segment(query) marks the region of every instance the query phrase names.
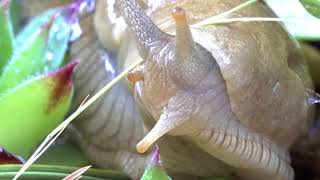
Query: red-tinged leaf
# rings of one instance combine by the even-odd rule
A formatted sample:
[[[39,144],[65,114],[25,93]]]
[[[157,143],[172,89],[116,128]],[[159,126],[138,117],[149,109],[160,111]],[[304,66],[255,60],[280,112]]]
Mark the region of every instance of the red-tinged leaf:
[[[21,158],[15,156],[5,150],[4,148],[0,147],[0,164],[21,164],[24,162],[21,159]]]
[[[68,92],[72,87],[72,74],[73,70],[78,63],[78,61],[73,61],[75,62],[71,63],[68,65],[55,72],[49,74],[48,77],[49,78],[54,78],[54,84],[50,84],[51,87],[52,85],[51,99],[49,107],[49,112],[51,108],[57,105],[58,101],[59,103],[61,99],[62,98],[68,94]]]
[[[171,180],[171,179],[162,168],[160,164],[160,150],[158,146],[153,154],[150,160],[149,161],[148,166],[147,166],[143,175],[141,178],[141,180],[155,180],[153,179],[162,180]]]
[[[29,156],[30,154],[45,137],[58,125],[63,121],[64,117],[68,111],[70,105],[73,92],[71,77],[75,64],[71,64],[53,73],[33,78],[21,84],[5,93],[0,95],[0,117],[1,121],[0,132],[0,145],[4,146],[8,150],[13,153],[18,154],[25,158]]]

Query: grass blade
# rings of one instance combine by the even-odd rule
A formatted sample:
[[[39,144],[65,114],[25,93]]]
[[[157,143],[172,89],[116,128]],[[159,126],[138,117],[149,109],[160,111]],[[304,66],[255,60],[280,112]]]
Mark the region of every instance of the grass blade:
[[[76,180],[80,178],[83,174],[84,173],[90,168],[91,168],[91,166],[88,166],[81,168],[72,173],[63,179],[64,180]]]
[[[249,0],[229,10],[215,16],[205,19],[204,20],[199,22],[195,24],[194,25],[194,26],[199,27],[207,26],[213,22],[219,19],[225,18],[226,17],[235,12],[245,8],[257,2],[259,0]]]
[[[318,0],[300,0],[300,1],[306,9],[309,12],[313,15],[318,18],[320,18],[320,1]]]
[[[22,175],[23,179],[27,179],[31,180],[36,179],[62,179],[66,177],[71,173],[79,169],[79,167],[67,166],[46,165],[42,165],[36,164],[38,165],[33,165]],[[81,179],[84,180],[104,180],[108,179],[119,180],[129,180],[128,176],[121,172],[110,170],[98,169],[90,168],[83,174]],[[0,165],[0,178],[1,180],[6,179],[12,179],[19,169],[21,169],[22,165]]]

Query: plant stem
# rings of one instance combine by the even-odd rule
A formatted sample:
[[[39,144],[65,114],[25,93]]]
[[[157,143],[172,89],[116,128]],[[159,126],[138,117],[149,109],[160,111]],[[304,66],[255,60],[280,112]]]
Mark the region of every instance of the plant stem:
[[[206,22],[206,24],[201,24],[201,26],[196,25],[192,26],[196,28],[203,27],[220,24],[224,24],[238,22],[295,22],[300,23],[311,22],[309,23],[315,22],[319,22],[320,20],[316,19],[294,18],[281,18],[263,17],[238,17],[240,18],[235,18],[219,19],[215,19],[209,22]]]

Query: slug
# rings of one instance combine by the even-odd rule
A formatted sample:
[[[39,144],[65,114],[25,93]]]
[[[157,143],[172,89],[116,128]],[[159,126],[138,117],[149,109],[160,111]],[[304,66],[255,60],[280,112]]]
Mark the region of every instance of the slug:
[[[156,124],[137,145],[137,150],[142,153],[163,136],[178,136],[190,143],[194,143],[206,152],[233,168],[238,175],[247,179],[293,179],[294,173],[290,165],[288,150],[295,140],[307,130],[312,108],[307,102],[306,89],[313,88],[306,63],[300,53],[296,43],[279,24],[262,22],[250,23],[236,23],[225,25],[213,26],[197,29],[189,29],[191,25],[215,14],[219,11],[225,11],[244,1],[167,1],[151,12],[151,17],[146,14],[135,0],[118,0],[117,4],[134,39],[140,56],[146,61],[134,72],[144,80],[136,82],[136,88],[139,92],[138,98],[145,110],[149,113]],[[235,17],[248,17],[252,16],[269,17],[273,15],[263,3],[259,2],[251,7],[236,13]],[[167,18],[171,10],[172,18]],[[175,35],[170,34],[175,29]]]
[[[140,178],[144,170],[151,155],[150,151],[145,154],[139,154],[135,148],[136,144],[142,139],[146,132],[143,128],[143,119],[151,119],[148,113],[139,112],[138,105],[135,105],[133,96],[131,95],[126,82],[121,82],[116,85],[100,99],[79,116],[74,124],[75,133],[77,136],[73,138],[94,165],[98,167],[120,170],[128,174],[132,179],[136,179]],[[115,52],[117,44],[122,44],[114,41],[115,48],[103,40],[107,39],[98,37],[102,34],[101,29],[109,29],[105,27],[101,27],[100,15],[106,16],[100,12],[105,13],[106,1],[97,1],[95,13],[81,18],[81,27],[83,27],[83,35],[75,42],[71,45],[70,54],[74,59],[79,59],[80,63],[75,70],[74,82],[75,84],[75,96],[72,110],[74,110],[78,107],[88,94],[94,94],[112,79],[126,66],[124,61],[119,60],[129,46],[121,45],[119,52]],[[174,179],[180,179],[202,177],[209,177],[213,175],[218,175],[229,176],[231,172],[226,165],[202,150],[194,144],[190,144],[179,138],[169,137],[157,143],[161,148],[161,160],[164,167]],[[108,26],[107,22],[104,26]]]
[[[289,150],[298,138],[306,132],[313,115],[313,106],[308,103],[307,89],[313,89],[307,66],[298,44],[277,22],[259,22],[222,24],[200,28],[191,28],[195,23],[228,10],[246,1],[243,0],[198,0],[194,1],[178,0],[117,0],[113,1],[97,0],[95,12],[81,18],[82,37],[71,45],[70,53],[72,58],[81,60],[75,72],[75,93],[73,109],[77,108],[86,96],[94,94],[117,74],[138,58],[142,58],[146,61],[128,75],[130,82],[122,81],[114,87],[78,118],[74,124],[75,140],[95,166],[120,170],[128,174],[132,179],[139,179],[150,155],[150,149],[155,142],[160,148],[162,165],[173,179],[200,179],[204,177],[221,176],[246,179],[269,179],[290,180],[295,177],[290,162]],[[263,2],[258,2],[231,15],[233,17],[273,17],[274,15]]]

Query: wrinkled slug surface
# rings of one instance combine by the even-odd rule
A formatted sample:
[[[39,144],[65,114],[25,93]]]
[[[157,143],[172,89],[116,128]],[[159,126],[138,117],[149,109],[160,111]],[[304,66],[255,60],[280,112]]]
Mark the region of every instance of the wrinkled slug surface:
[[[304,58],[300,51],[299,46],[278,23],[258,22],[245,23],[241,22],[224,25],[211,26],[203,29],[193,29],[192,31],[194,40],[210,51],[218,63],[223,77],[226,84],[232,110],[243,124],[244,124],[250,129],[263,134],[279,145],[285,147],[290,146],[296,139],[299,136],[306,131],[310,120],[308,114],[311,108],[307,103],[306,94],[306,88],[312,89],[313,88],[306,63]],[[166,32],[174,34],[174,22],[172,18],[168,16],[174,7],[179,6],[183,7],[186,11],[189,17],[190,25],[211,16],[228,10],[244,2],[241,0],[233,0],[225,1],[214,0],[210,1],[195,1],[191,3],[183,1],[172,2],[167,0],[165,4],[148,2],[152,7],[148,11],[156,25]],[[272,17],[273,15],[267,7],[261,3],[257,3],[231,15],[231,17]]]

